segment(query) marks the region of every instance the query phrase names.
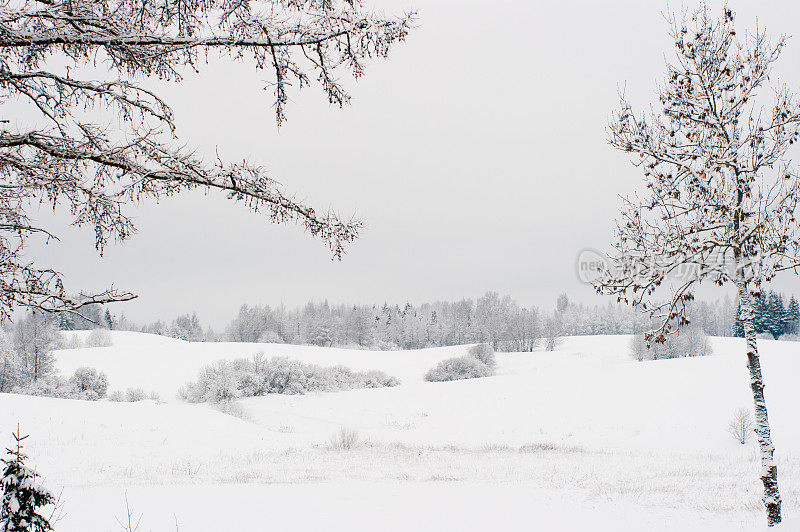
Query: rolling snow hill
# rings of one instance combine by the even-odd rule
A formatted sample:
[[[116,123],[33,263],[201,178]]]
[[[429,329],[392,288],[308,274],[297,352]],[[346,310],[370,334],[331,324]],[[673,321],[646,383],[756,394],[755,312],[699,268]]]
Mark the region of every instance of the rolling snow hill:
[[[251,529],[334,530],[487,529],[598,530],[761,530],[764,522],[755,442],[740,446],[725,431],[734,409],[751,405],[742,342],[736,339],[713,338],[714,356],[638,363],[627,355],[629,337],[577,337],[564,339],[555,352],[499,353],[496,377],[444,383],[424,383],[422,375],[440,360],[465,353],[466,347],[379,352],[268,344],[192,343],[139,333],[113,332],[114,346],[58,351],[58,368],[67,376],[78,366],[94,366],[108,375],[112,390],[136,387],[158,392],[164,400],[135,403],[89,402],[0,394],[0,434],[8,435],[18,421],[31,436],[27,450],[48,486],[63,493],[65,515],[56,530],[120,530],[117,519],[125,515],[125,493],[134,512],[142,514],[142,530],[192,530]],[[177,390],[209,362],[258,352],[325,365],[341,364],[359,370],[380,369],[402,380],[398,387],[298,396],[274,395],[240,400],[238,408],[226,414],[208,404],[184,404],[175,398]],[[800,344],[760,340],[786,518],[800,515]],[[356,430],[360,443],[343,451],[330,444],[343,427]]]

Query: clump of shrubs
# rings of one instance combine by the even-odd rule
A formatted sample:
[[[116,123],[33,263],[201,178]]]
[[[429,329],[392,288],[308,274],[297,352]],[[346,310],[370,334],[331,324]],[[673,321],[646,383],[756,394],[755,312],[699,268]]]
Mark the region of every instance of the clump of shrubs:
[[[243,397],[261,396],[268,394],[303,394],[311,392],[325,392],[367,388],[391,387],[400,384],[397,379],[377,370],[358,372],[343,366],[323,367],[291,360],[285,357],[275,357],[268,359],[261,352],[249,359],[241,358],[230,361],[222,360],[205,367],[200,371],[197,381],[189,383],[180,390],[180,397],[190,402],[218,402],[232,400]]]
[[[441,361],[437,366],[427,372],[425,376],[425,380],[431,382],[439,382],[486,377],[493,375],[496,365],[495,354],[493,348],[488,344],[479,344],[469,349],[467,355],[452,358]]]
[[[153,400],[157,402],[161,401],[159,393],[153,392],[148,395],[142,388],[129,388],[126,390],[116,390],[108,396],[109,401],[116,402],[136,402],[143,401],[147,399]]]
[[[487,365],[490,369],[494,370],[496,366],[495,352],[491,345],[487,343],[482,343],[471,347],[468,351],[468,353]]]
[[[107,347],[113,345],[113,341],[110,332],[105,329],[95,329],[90,332],[85,341],[86,347]]]
[[[14,388],[13,392],[27,395],[84,400],[97,400],[105,397],[108,387],[108,379],[104,373],[98,373],[96,369],[87,367],[81,367],[76,370],[72,377],[65,379],[56,374],[50,374]]]
[[[692,326],[680,329],[676,332],[667,336],[666,340],[661,343],[652,342],[648,347],[644,334],[634,335],[630,343],[630,355],[638,361],[667,359],[683,357],[707,356],[714,353],[708,337],[701,327]]]

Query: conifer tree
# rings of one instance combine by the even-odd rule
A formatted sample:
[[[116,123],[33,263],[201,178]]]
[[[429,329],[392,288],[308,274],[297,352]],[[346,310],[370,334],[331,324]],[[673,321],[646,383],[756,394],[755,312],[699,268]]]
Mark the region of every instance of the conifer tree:
[[[2,487],[2,501],[0,507],[0,532],[43,532],[53,530],[47,518],[40,513],[40,508],[56,502],[55,497],[46,489],[38,484],[38,473],[24,464],[26,456],[22,451],[22,441],[29,436],[22,436],[18,428],[16,432],[12,434],[15,444],[14,448],[7,449],[7,457],[1,460],[5,466],[0,486]]]
[[[787,325],[787,334],[796,334],[798,331],[798,323],[800,323],[800,306],[795,296],[792,295],[787,311],[788,318]]]

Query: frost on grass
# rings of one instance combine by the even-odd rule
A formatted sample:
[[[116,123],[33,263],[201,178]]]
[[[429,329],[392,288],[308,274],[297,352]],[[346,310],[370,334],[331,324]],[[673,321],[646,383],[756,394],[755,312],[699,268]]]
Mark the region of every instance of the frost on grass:
[[[291,360],[285,357],[275,357],[268,359],[261,352],[251,358],[237,358],[232,361],[222,360],[201,369],[197,380],[189,383],[180,390],[180,397],[190,402],[217,402],[236,399],[242,397],[262,396],[269,394],[285,394],[294,395],[316,392],[340,391],[364,388],[392,387],[399,384],[399,380],[377,370],[358,372],[343,366],[324,367]]]
[[[431,382],[438,382],[485,377],[490,376],[494,373],[494,369],[496,365],[494,350],[487,344],[478,344],[470,349],[467,355],[448,359],[442,361],[435,367],[427,372],[425,376],[425,380]]]

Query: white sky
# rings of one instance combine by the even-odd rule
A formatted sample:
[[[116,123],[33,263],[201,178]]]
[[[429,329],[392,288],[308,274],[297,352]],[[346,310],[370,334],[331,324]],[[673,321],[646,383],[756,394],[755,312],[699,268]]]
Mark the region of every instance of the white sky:
[[[298,305],[310,299],[350,303],[417,302],[478,296],[490,289],[511,295],[524,304],[552,307],[558,293],[566,291],[575,301],[606,302],[576,280],[575,257],[583,247],[608,248],[620,194],[629,193],[641,177],[624,156],[608,147],[604,129],[620,88],[640,107],[655,101],[655,83],[661,79],[670,44],[662,13],[667,3],[643,1],[427,0],[382,0],[374,5],[389,12],[419,9],[419,27],[386,60],[369,63],[364,79],[347,82],[354,100],[344,111],[331,107],[316,87],[294,95],[287,124],[277,132],[272,111],[272,93],[263,90],[265,75],[248,64],[211,64],[198,76],[190,73],[180,85],[156,85],[176,112],[180,138],[213,156],[215,148],[230,161],[245,158],[264,165],[286,188],[315,205],[361,216],[369,226],[341,262],[332,262],[327,248],[295,226],[276,226],[217,195],[192,194],[138,207],[134,212],[139,233],[123,245],[110,246],[102,259],[93,254],[93,232],[67,230],[61,243],[35,251],[44,264],[55,264],[68,276],[70,289],[103,289],[111,284],[139,293],[140,299],[114,308],[141,323],[196,310],[205,324],[222,327],[243,303]],[[741,30],[759,24],[771,32],[792,34],[800,17],[800,4],[789,1],[731,2]],[[792,39],[776,69],[779,78],[800,90],[800,43]],[[787,277],[777,287],[800,293],[800,281]]]

